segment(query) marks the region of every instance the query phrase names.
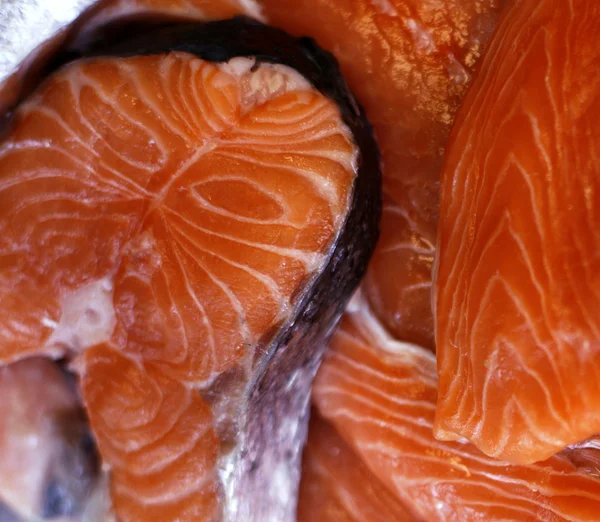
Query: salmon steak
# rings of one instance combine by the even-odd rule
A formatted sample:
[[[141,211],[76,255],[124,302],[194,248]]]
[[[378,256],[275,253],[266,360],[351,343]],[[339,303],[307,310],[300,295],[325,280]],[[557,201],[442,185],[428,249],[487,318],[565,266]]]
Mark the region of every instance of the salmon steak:
[[[310,429],[306,450],[303,456],[302,479],[298,507],[298,522],[398,522],[419,522],[396,496],[380,482],[349,444],[345,442],[332,425],[321,418],[317,411],[312,411]]]
[[[32,357],[63,358],[75,375],[104,468],[109,474],[112,508],[118,521],[291,520],[295,511],[301,449],[309,412],[309,389],[326,342],[363,273],[377,237],[380,202],[379,156],[366,118],[343,81],[332,56],[307,39],[295,39],[281,31],[243,18],[220,22],[176,26],[142,34],[133,39],[64,64],[15,110],[0,144],[0,362],[11,366]]]
[[[594,44],[600,25],[600,4],[594,1],[565,2],[548,0],[518,2],[508,9],[483,60],[481,70],[457,118],[443,170],[435,294],[439,383],[435,436],[446,440],[467,438],[486,454],[514,463],[531,463],[547,458],[564,448],[600,432],[600,314],[600,164],[597,160],[600,132],[596,119],[600,109],[600,49]]]

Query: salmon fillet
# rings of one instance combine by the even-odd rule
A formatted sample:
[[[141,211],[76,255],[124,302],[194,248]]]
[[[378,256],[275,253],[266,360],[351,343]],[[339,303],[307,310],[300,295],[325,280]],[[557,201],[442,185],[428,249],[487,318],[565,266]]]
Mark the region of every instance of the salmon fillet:
[[[330,346],[314,385],[314,403],[320,415],[333,424],[344,439],[363,459],[369,470],[418,516],[428,521],[463,522],[482,520],[539,521],[546,522],[569,521],[596,521],[600,510],[600,479],[598,475],[591,475],[567,458],[560,456],[532,465],[514,465],[486,456],[468,441],[438,441],[432,436],[437,395],[436,358],[425,348],[392,340],[362,300],[344,319]]]
[[[600,356],[600,210],[600,165],[597,160],[600,129],[595,120],[600,109],[600,51],[594,43],[600,26],[600,4],[594,1],[567,2],[546,0],[516,2],[506,13],[484,59],[482,69],[459,114],[451,141],[442,178],[442,211],[439,230],[436,305],[439,392],[435,428],[438,439],[468,438],[487,455],[517,463],[529,463],[545,459],[568,445],[578,442],[600,431],[600,382],[598,371]]]

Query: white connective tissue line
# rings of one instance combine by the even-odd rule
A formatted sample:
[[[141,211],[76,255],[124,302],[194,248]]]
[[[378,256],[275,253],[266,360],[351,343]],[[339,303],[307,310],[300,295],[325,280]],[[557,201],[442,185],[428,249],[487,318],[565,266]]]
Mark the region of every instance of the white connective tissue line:
[[[0,84],[18,69],[18,67],[36,48],[70,24],[89,7],[97,2],[95,0],[0,0]]]

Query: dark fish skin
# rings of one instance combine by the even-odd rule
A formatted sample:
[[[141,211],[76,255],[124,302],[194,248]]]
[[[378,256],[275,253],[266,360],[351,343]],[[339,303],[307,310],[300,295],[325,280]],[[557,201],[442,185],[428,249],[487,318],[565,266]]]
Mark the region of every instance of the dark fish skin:
[[[318,90],[335,102],[359,149],[356,179],[349,211],[326,264],[295,298],[294,312],[289,320],[259,344],[265,347],[256,363],[254,374],[245,397],[245,405],[230,483],[225,484],[226,495],[225,520],[245,522],[283,522],[295,520],[302,451],[307,434],[311,385],[328,342],[353,292],[362,279],[378,238],[381,209],[381,177],[379,152],[369,122],[344,80],[333,55],[319,48],[313,39],[292,37],[283,31],[244,17],[238,17],[229,20],[198,24],[178,24],[146,32],[124,42],[100,48],[98,44],[84,52],[58,56],[51,67],[55,69],[72,60],[84,57],[116,57],[159,54],[171,51],[188,52],[208,61],[223,62],[235,57],[254,57],[257,61],[286,65],[296,70]]]

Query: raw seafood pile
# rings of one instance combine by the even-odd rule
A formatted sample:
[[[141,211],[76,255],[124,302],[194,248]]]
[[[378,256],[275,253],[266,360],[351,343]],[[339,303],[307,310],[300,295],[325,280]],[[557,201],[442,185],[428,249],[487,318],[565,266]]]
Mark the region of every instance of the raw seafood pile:
[[[347,313],[330,346],[327,357],[317,377],[313,391],[313,400],[321,416],[330,422],[370,468],[371,472],[401,500],[417,520],[435,521],[492,520],[561,520],[596,521],[600,507],[600,478],[597,470],[582,472],[583,462],[574,462],[569,455],[557,455],[545,461],[527,465],[514,465],[486,456],[466,440],[448,442],[436,440],[433,435],[434,416],[436,411],[437,383],[435,356],[423,348],[397,341],[388,335],[363,302]],[[356,497],[363,510],[377,508],[372,499]],[[306,457],[316,460],[312,451]],[[311,500],[305,497],[300,504]]]
[[[384,211],[381,220],[381,236],[360,291],[355,296],[333,338],[313,389],[314,411],[302,468],[298,521],[597,520],[600,512],[600,453],[593,435],[596,433],[596,348],[600,338],[597,332],[598,166],[596,148],[600,137],[592,115],[600,108],[600,87],[595,74],[600,64],[594,33],[600,29],[600,6],[589,0],[414,0],[328,2],[324,0],[263,0],[258,10],[256,4],[115,2],[86,15],[71,43],[92,49],[103,34],[105,23],[141,13],[200,20],[240,9],[298,36],[311,36],[324,48],[332,51],[357,99],[364,106],[382,154]],[[203,509],[222,497],[229,520],[291,520],[302,427],[286,447],[286,430],[301,427],[307,387],[319,357],[319,347],[304,360],[311,361],[303,385],[294,392],[300,406],[291,413],[288,402],[278,423],[263,422],[255,407],[277,410],[276,397],[288,386],[294,388],[303,365],[293,357],[280,364],[275,357],[249,396],[235,392],[244,376],[228,367],[201,394],[220,452],[239,443],[236,411],[259,420],[260,439],[277,455],[292,450],[292,458],[283,468],[267,460],[268,481],[256,481],[251,496],[243,494],[244,488],[212,496],[197,459],[189,480],[203,482],[192,506],[175,502],[176,510],[163,494],[165,474],[128,459],[136,440],[125,429],[117,452],[105,440],[116,441],[106,384],[130,400],[128,425],[136,424],[153,401],[136,387],[143,379],[135,356],[127,349],[131,337],[139,352],[156,354],[142,364],[145,373],[158,382],[152,371],[172,344],[161,344],[165,328],[154,328],[155,314],[150,306],[160,287],[139,291],[140,267],[147,268],[144,257],[126,257],[127,275],[136,296],[119,309],[118,291],[113,299],[117,311],[128,310],[132,330],[120,333],[124,348],[87,348],[70,366],[81,374],[86,403],[104,464],[112,467],[113,496],[119,520],[213,520]],[[154,104],[169,102],[166,120],[181,126],[188,107],[161,84]],[[244,205],[239,185],[221,193],[220,210],[237,214]],[[337,318],[313,311],[309,319],[324,331],[311,340],[322,345]],[[245,311],[264,312],[252,287],[236,279],[240,294],[253,296]],[[252,477],[256,467],[243,449],[232,469]],[[120,137],[122,154],[141,149],[132,132]],[[173,363],[166,363],[173,385],[190,390],[189,376],[173,373]],[[196,437],[211,432],[188,423],[190,436],[204,449],[212,444]],[[175,469],[175,490],[185,498],[185,475]],[[436,254],[435,310],[431,307],[432,263]],[[177,462],[175,446],[152,444]],[[355,216],[353,238],[372,238],[356,231],[366,216]],[[303,290],[308,302],[317,297],[302,282],[291,296]],[[293,352],[311,343],[285,343],[283,353]],[[329,278],[327,290],[334,294],[343,278]],[[339,133],[351,144],[358,132],[354,128]],[[132,498],[151,508],[131,510]],[[255,193],[253,209],[267,210]],[[88,360],[98,374],[81,372]],[[220,196],[212,191],[201,195],[204,202]],[[275,153],[265,148],[261,167]],[[339,161],[338,153],[315,154]],[[148,411],[149,418],[156,419],[162,410]],[[198,263],[198,253],[192,251],[189,262]],[[251,135],[255,138],[265,132],[260,126]]]
[[[599,178],[594,152],[599,137],[589,131],[600,91],[589,78],[600,57],[587,30],[600,29],[599,7],[591,2],[403,2],[351,2],[344,4],[303,0],[290,9],[273,0],[274,20],[286,28],[314,35],[335,53],[350,84],[366,108],[382,150],[384,186],[382,236],[371,263],[357,310],[350,310],[322,366],[314,390],[314,403],[322,418],[315,420],[305,459],[305,474],[299,513],[303,520],[412,520],[404,514],[383,515],[380,500],[356,485],[364,494],[352,491],[341,478],[351,465],[358,475],[366,463],[374,484],[383,482],[418,520],[597,520],[600,510],[599,453],[593,440],[532,466],[513,466],[482,454],[464,438],[471,433],[463,429],[457,442],[436,441],[433,430],[437,398],[434,359],[424,348],[434,348],[429,291],[429,268],[435,236],[427,234],[427,210],[435,231],[437,187],[448,130],[501,10],[503,17],[460,114],[443,179],[447,207],[443,206],[440,230],[456,234],[456,249],[469,247],[470,233],[481,212],[467,208],[465,194],[473,194],[474,187],[457,193],[451,175],[457,169],[465,183],[480,183],[468,153],[487,160],[491,142],[500,142],[497,160],[489,168],[489,190],[493,190],[503,158],[510,160],[512,143],[526,166],[545,157],[538,140],[555,126],[543,118],[552,113],[553,98],[539,98],[539,88],[548,78],[547,68],[556,75],[553,95],[563,102],[562,140],[574,147],[570,162],[580,166],[562,186],[579,186],[581,220],[570,223],[571,205],[562,203],[563,221],[570,231],[570,241],[586,241],[587,250],[573,249],[571,255],[581,255],[572,266],[589,295],[599,291],[588,265],[598,250],[588,231],[599,219],[592,216],[593,199],[585,206],[583,195],[593,198]],[[484,122],[470,110],[474,103],[504,120],[508,103],[494,103],[501,94],[533,120],[527,140],[516,133],[520,120],[512,120],[504,134],[498,134],[499,123]],[[456,283],[439,280],[436,288],[449,302],[444,311],[436,310],[437,324],[462,313]],[[593,388],[596,384],[594,363],[570,368],[564,360],[560,367],[572,376],[565,384],[574,396],[581,390],[572,382],[580,376]],[[515,197],[515,185],[507,183],[504,198],[497,201],[498,213],[505,209],[509,197],[516,217],[522,207],[530,208],[527,190]],[[342,443],[318,434],[332,432],[326,421],[331,421],[346,444],[337,462],[327,458],[326,450],[311,446]],[[501,309],[485,323],[494,335],[515,331],[513,344],[519,343],[521,329],[500,321]],[[511,399],[505,390],[518,389],[519,381],[498,370],[496,379],[506,379],[506,388],[497,387],[489,401]],[[445,254],[443,241],[438,255],[448,259],[468,285],[472,274],[454,252]],[[498,435],[513,428],[499,413],[489,415],[490,430]],[[471,391],[442,358],[439,370],[448,382]],[[492,258],[507,270],[514,269],[513,259],[497,251]],[[563,76],[564,41],[571,41],[568,79]],[[587,311],[580,308],[578,317],[597,317],[598,306],[589,300]],[[594,434],[594,429],[531,461],[543,460],[569,443]],[[314,489],[319,487],[323,512],[310,506]],[[476,372],[461,350],[462,372]],[[559,397],[562,393],[547,374],[546,385]],[[532,32],[537,28],[536,51],[529,55]],[[577,131],[568,125],[579,113],[583,120]],[[451,409],[459,404],[452,398],[440,397]],[[481,210],[489,204],[489,195],[478,199]],[[598,342],[598,334],[588,330],[586,339]],[[451,340],[440,350],[457,352]],[[598,408],[578,402],[593,416]],[[541,263],[542,247],[530,255]],[[546,149],[557,151],[557,142],[545,142]],[[522,396],[536,393],[528,387],[521,387]],[[538,404],[531,414],[549,412]],[[531,106],[544,116],[531,118]],[[475,314],[481,300],[469,302]],[[487,374],[483,367],[476,377],[482,381]],[[569,157],[556,155],[554,161],[560,163]],[[537,346],[531,345],[530,357],[535,358]],[[489,236],[482,232],[480,249]],[[539,54],[551,54],[551,64]],[[464,334],[473,336],[470,322]],[[568,87],[573,99],[563,98]],[[461,226],[456,217],[471,221]],[[505,76],[495,77],[502,65]],[[364,81],[371,73],[378,81]],[[546,246],[561,253],[557,244]],[[580,278],[587,268],[590,278]],[[498,223],[497,214],[488,222]],[[585,354],[574,350],[571,357]],[[484,277],[479,288],[486,290]],[[522,73],[516,77],[517,63]],[[402,182],[403,190],[393,190]]]

